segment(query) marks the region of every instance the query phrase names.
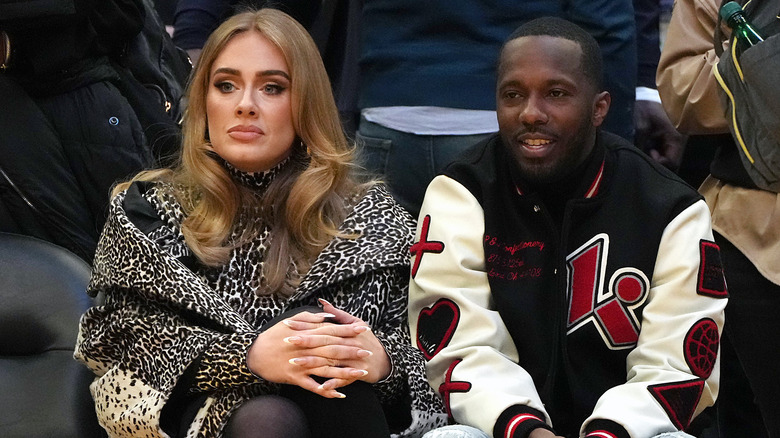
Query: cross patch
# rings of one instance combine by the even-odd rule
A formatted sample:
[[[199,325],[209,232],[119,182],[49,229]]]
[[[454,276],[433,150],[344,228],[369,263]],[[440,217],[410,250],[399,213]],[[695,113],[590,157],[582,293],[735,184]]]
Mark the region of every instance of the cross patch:
[[[439,391],[442,396],[448,416],[451,420],[453,418],[450,406],[450,397],[451,393],[456,392],[464,393],[469,391],[472,386],[470,382],[460,381],[452,381],[452,374],[455,368],[463,359],[459,359],[452,362],[445,375],[445,381],[439,386]]]
[[[426,215],[424,218],[421,230],[420,240],[409,248],[412,256],[416,256],[411,273],[412,278],[415,277],[420,265],[423,254],[428,252],[437,254],[443,252],[444,248],[444,243],[439,241],[428,241],[428,233],[430,225],[430,215]]]

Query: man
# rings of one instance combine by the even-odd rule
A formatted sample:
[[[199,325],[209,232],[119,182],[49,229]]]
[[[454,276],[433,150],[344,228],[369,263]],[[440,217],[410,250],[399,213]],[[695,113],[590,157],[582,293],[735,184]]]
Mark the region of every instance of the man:
[[[503,46],[499,59],[496,94],[499,134],[475,146],[430,183],[421,210],[411,272],[410,321],[416,344],[426,358],[429,383],[438,389],[453,420],[497,437],[550,437],[649,438],[661,434],[678,437],[694,417],[715,401],[718,388],[718,346],[727,294],[707,207],[699,195],[667,170],[617,136],[598,130],[610,106],[610,95],[601,89],[601,60],[595,40],[577,26],[557,18],[541,18],[521,26]]]
[[[558,16],[579,24],[596,38],[606,61],[604,84],[613,97],[613,106],[617,108],[605,121],[609,130],[630,140],[634,135],[633,113],[637,80],[636,21],[632,0],[612,0],[606,9],[602,3],[585,0],[560,1],[540,0],[503,0],[490,2],[469,0],[364,0],[361,16],[360,75],[357,104],[360,114],[357,136],[368,170],[380,174],[399,203],[415,217],[419,214],[426,187],[439,172],[465,149],[495,133],[498,129],[492,92],[496,73],[495,60],[504,41],[519,24],[544,16]]]

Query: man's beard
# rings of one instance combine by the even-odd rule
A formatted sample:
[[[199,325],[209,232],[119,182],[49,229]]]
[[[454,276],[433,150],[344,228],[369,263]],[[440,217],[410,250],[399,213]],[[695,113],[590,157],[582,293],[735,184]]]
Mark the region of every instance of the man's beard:
[[[523,178],[535,185],[542,185],[554,183],[562,180],[578,167],[578,165],[584,161],[592,150],[587,142],[593,142],[595,138],[595,129],[592,123],[592,116],[584,120],[577,130],[577,135],[571,138],[571,143],[567,146],[568,148],[558,161],[552,162],[547,162],[540,160],[536,163],[525,160],[519,161],[519,167],[523,175]],[[588,153],[582,153],[588,147]]]

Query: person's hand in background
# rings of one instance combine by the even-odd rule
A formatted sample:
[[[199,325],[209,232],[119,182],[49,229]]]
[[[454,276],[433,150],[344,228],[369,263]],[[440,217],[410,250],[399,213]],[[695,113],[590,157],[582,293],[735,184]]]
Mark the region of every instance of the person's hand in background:
[[[671,122],[660,103],[652,100],[637,100],[635,104],[635,145],[656,161],[675,172],[679,170],[682,160],[687,136],[680,133]]]

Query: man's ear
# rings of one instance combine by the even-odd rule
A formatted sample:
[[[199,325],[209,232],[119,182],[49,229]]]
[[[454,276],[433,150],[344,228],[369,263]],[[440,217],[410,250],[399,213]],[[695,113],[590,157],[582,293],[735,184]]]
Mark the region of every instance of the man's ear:
[[[594,97],[593,106],[593,125],[596,127],[600,126],[603,122],[609,110],[611,103],[611,97],[608,91],[604,91],[599,93]]]

